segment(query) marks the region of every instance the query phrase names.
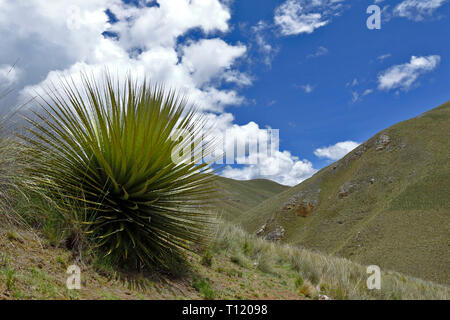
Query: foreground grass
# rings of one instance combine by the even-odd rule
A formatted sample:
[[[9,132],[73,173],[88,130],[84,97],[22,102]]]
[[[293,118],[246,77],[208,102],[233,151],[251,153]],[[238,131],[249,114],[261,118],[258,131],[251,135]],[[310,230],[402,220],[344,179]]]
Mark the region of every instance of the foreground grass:
[[[190,288],[189,279],[177,280],[144,278],[140,275],[136,275],[133,280],[119,279],[106,269],[105,265],[86,264],[75,261],[72,252],[64,248],[52,246],[46,239],[22,229],[11,231],[0,230],[0,299],[119,299],[175,299],[182,296],[188,299],[194,299],[200,297],[193,288]],[[66,271],[68,266],[75,263],[81,267],[81,290],[67,290],[66,285],[67,276]]]
[[[222,223],[208,251],[202,255],[195,255],[190,262],[192,270],[183,275],[176,277],[154,271],[121,273],[103,260],[94,260],[87,263],[80,263],[72,252],[61,246],[55,245],[45,236],[11,226],[6,229],[0,227],[0,299],[316,299],[328,297],[332,299],[449,299],[449,288],[425,281],[405,276],[395,272],[383,272],[381,290],[367,290],[366,285],[367,276],[365,267],[345,259],[328,256],[289,246],[272,243],[248,234],[239,228],[227,223]],[[66,289],[67,267],[74,263],[80,265],[82,272],[82,290],[70,290]]]
[[[321,295],[325,295],[334,299],[449,299],[450,288],[441,285],[389,271],[382,271],[382,281],[380,290],[368,290],[365,282],[369,276],[366,272],[366,267],[346,259],[317,253],[288,245],[281,245],[269,242],[249,234],[240,228],[230,224],[222,224],[213,245],[213,251],[224,252],[232,256],[235,262],[248,268],[254,267],[264,273],[284,277],[285,282],[293,283],[298,287],[300,295],[304,295],[310,298],[317,298]]]
[[[167,300],[178,299],[301,299],[305,297],[298,294],[294,284],[287,283],[284,277],[263,272],[255,268],[235,264],[231,252],[221,251],[211,257],[210,264],[206,263],[203,256],[193,256],[190,262],[192,270],[177,277],[156,271],[131,272],[121,271],[103,259],[93,260],[88,263],[81,262],[66,248],[54,245],[40,233],[36,234],[24,229],[9,227],[7,231],[0,227],[0,299],[105,299],[109,300],[124,299],[163,299]],[[67,267],[72,264],[78,264],[81,269],[81,290],[66,289]]]

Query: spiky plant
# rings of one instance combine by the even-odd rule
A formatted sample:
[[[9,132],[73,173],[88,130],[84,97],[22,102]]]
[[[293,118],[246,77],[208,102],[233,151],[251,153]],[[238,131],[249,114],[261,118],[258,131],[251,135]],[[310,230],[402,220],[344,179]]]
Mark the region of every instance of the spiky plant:
[[[172,90],[166,90],[163,86],[151,85],[146,81],[139,82],[128,77],[126,81],[115,80],[106,72],[100,79],[82,73],[80,85],[76,85],[73,79],[60,79],[59,90],[54,86],[46,90],[46,96],[41,96],[40,107],[28,121],[27,134],[21,137],[32,146],[38,164],[31,170],[32,184],[41,191],[50,192],[52,199],[65,199],[61,210],[73,210],[74,204],[86,212],[82,221],[91,240],[108,255],[120,262],[135,261],[171,269],[173,261],[182,261],[185,251],[196,250],[208,238],[211,216],[204,208],[213,192],[212,175],[207,163],[198,164],[203,152],[209,148],[201,145],[198,140],[205,124],[198,112],[182,97]],[[183,155],[181,163],[173,161],[173,155]],[[188,134],[197,137],[195,141],[186,138]]]

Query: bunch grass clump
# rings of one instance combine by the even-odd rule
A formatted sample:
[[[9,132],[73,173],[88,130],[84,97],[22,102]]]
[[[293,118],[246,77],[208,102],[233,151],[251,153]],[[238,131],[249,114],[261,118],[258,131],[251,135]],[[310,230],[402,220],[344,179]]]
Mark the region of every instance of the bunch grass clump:
[[[139,82],[129,77],[124,81],[115,80],[107,72],[100,79],[82,73],[80,85],[73,78],[60,80],[59,84],[45,89],[45,96],[40,94],[39,108],[33,112],[34,117],[28,117],[27,133],[21,137],[31,146],[36,165],[29,169],[30,183],[36,191],[48,196],[62,213],[78,210],[83,214],[67,215],[76,218],[78,225],[83,225],[90,242],[118,263],[134,266],[154,266],[169,269],[184,261],[186,253],[201,248],[209,237],[213,217],[206,208],[213,192],[213,175],[208,164],[200,161],[211,149],[211,144],[205,145],[198,138],[205,128],[205,122],[196,110],[186,99],[175,92],[158,85],[151,85],[145,80]]]
[[[22,182],[24,168],[26,164],[25,150],[16,139],[2,132],[2,127],[0,121],[0,215],[1,223],[7,222],[17,224],[23,224],[23,220],[17,213],[15,209],[17,202],[27,200],[26,194],[25,194]]]
[[[16,113],[17,109],[6,113],[0,113],[0,222],[3,226],[5,223],[26,226],[26,223],[16,210],[17,203],[28,201],[27,197],[26,184],[22,184],[24,169],[28,162],[26,149],[20,142],[11,131],[10,124],[13,123],[12,119]],[[14,90],[6,83],[0,83],[0,107],[2,107],[4,98]],[[7,74],[13,71],[15,64],[8,70]]]
[[[325,294],[328,298],[341,300],[352,299],[405,299],[420,300],[431,299],[448,300],[450,291],[447,286],[407,276],[394,271],[382,270],[382,282],[380,290],[369,290],[366,283],[368,275],[366,267],[350,260],[343,258],[312,251],[291,245],[270,242],[254,235],[249,234],[240,227],[228,222],[222,221],[217,229],[217,234],[210,249],[218,254],[223,253],[232,256],[240,256],[254,262],[249,268],[253,271],[257,269],[264,273],[274,275],[278,274],[286,277],[293,276],[292,285],[300,295],[313,299]],[[263,259],[263,267],[261,267],[261,259]]]

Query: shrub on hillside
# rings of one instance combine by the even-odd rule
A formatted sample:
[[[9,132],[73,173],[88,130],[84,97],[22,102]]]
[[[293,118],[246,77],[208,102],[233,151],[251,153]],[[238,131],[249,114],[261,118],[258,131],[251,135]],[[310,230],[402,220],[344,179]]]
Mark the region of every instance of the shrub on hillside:
[[[36,165],[29,169],[30,183],[36,191],[49,195],[63,213],[81,209],[82,214],[68,216],[79,220],[91,242],[118,263],[137,265],[156,265],[163,268],[172,269],[184,261],[185,252],[195,250],[202,246],[210,234],[211,214],[204,208],[213,191],[211,182],[213,178],[206,163],[199,164],[199,160],[205,150],[205,146],[189,139],[182,139],[189,134],[195,137],[206,126],[200,115],[187,102],[175,92],[158,85],[151,85],[146,81],[139,82],[128,78],[125,82],[115,81],[106,73],[100,80],[81,74],[81,85],[76,85],[73,80],[61,79],[58,87],[46,88],[46,98],[41,99],[40,108],[34,112],[35,118],[28,118],[28,134],[21,137],[32,147]],[[191,153],[185,151],[182,163],[174,163],[172,154],[181,155],[183,150],[189,149]]]

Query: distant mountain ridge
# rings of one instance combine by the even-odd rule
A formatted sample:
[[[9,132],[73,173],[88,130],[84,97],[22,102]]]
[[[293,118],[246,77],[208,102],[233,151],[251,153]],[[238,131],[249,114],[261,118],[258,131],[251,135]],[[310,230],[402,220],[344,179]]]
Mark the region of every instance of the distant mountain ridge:
[[[215,181],[218,193],[216,201],[216,209],[219,216],[229,221],[236,219],[249,210],[265,200],[275,195],[288,189],[290,187],[282,185],[270,180],[260,179],[256,179],[243,181],[235,180],[223,177],[217,177],[216,181]]]
[[[312,249],[343,256],[364,264],[377,264],[383,269],[390,269],[446,284],[450,283],[448,268],[450,264],[450,120],[450,101],[419,116],[397,124],[376,134],[340,160],[321,170],[309,179],[266,200],[244,214],[236,217],[235,221],[251,232],[257,232],[262,236],[287,242]]]

